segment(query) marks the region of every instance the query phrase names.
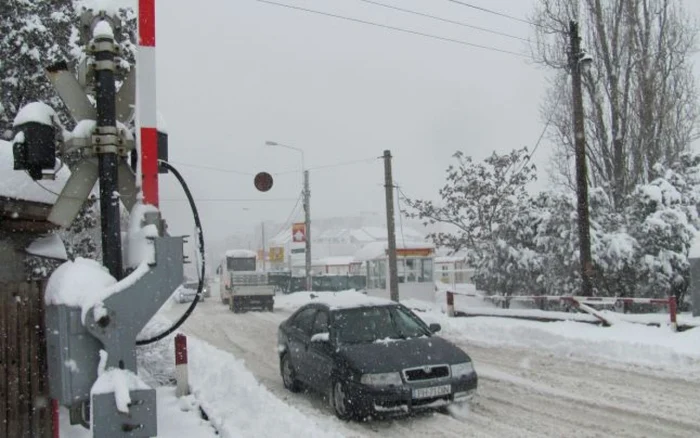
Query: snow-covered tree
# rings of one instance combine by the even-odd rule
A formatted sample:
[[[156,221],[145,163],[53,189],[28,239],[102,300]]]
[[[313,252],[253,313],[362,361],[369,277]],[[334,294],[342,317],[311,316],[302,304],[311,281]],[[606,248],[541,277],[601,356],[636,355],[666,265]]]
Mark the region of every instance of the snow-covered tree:
[[[0,59],[0,135],[11,135],[12,122],[18,110],[27,103],[33,101],[42,101],[52,106],[57,113],[60,121],[66,129],[71,129],[75,123],[45,75],[45,67],[64,60],[73,70],[85,57],[84,48],[79,46],[79,17],[83,5],[90,6],[101,3],[77,0],[10,0],[0,2],[0,51],[3,55]],[[80,256],[95,259],[101,256],[101,244],[97,201],[93,199],[86,202],[73,224],[68,229],[59,231],[70,258]],[[136,12],[129,9],[120,9],[119,13],[122,23],[121,33],[114,35],[120,43],[123,65],[135,62],[135,50]],[[70,168],[74,161],[67,158],[66,163]]]
[[[44,73],[45,67],[59,61],[71,59],[71,38],[74,32],[75,19],[72,0],[41,1],[37,0],[10,0],[0,2],[0,51],[3,55],[0,61],[0,134],[11,130],[14,116],[25,103],[38,100],[46,102],[57,111],[62,122],[70,126],[70,118],[65,107],[54,91]]]
[[[637,185],[650,181],[653,164],[660,162],[674,162],[686,151],[697,134],[698,94],[690,60],[696,43],[697,25],[685,10],[680,0],[537,0],[532,19],[536,37],[534,58],[557,74],[544,100],[543,115],[550,120],[550,134],[556,145],[554,156],[554,179],[575,189],[575,182],[572,164],[574,145],[568,64],[569,40],[569,20],[580,22],[582,44],[593,59],[592,67],[582,77],[587,143],[586,148],[591,183],[606,190],[616,208],[621,209],[627,196]]]
[[[439,194],[442,200],[439,205],[431,201],[406,199],[410,216],[419,218],[426,224],[442,223],[451,226],[455,229],[454,233],[435,232],[429,236],[439,246],[445,247],[455,252],[465,248],[478,251],[480,243],[493,239],[500,225],[504,223],[520,200],[528,198],[525,186],[535,178],[535,166],[528,163],[527,149],[523,148],[504,155],[493,154],[480,163],[476,163],[469,157],[460,152],[454,154],[457,163],[448,167],[447,171],[446,184],[440,189]]]

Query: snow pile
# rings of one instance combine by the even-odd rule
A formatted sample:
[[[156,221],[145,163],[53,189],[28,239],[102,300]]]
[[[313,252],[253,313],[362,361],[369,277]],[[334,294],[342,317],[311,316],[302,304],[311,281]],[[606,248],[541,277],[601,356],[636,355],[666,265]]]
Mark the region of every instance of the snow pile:
[[[93,30],[93,38],[109,38],[114,39],[114,32],[109,22],[105,20],[100,20],[95,26]]]
[[[158,213],[158,209],[154,206],[148,204],[144,204],[139,201],[135,205],[132,210],[130,216],[127,235],[126,266],[132,268],[136,267],[145,262],[151,264],[155,263],[155,250],[152,238],[158,237],[158,230],[155,224],[143,225],[147,213]]]
[[[266,437],[275,438],[285,436],[302,437],[338,437],[342,436],[334,430],[336,426],[331,421],[319,424],[277,398],[258,382],[254,376],[241,361],[235,359],[231,355],[194,338],[189,338],[189,355],[190,383],[194,394],[221,435],[227,437]]]
[[[13,126],[16,127],[30,122],[39,123],[44,125],[53,126],[55,121],[57,121],[57,114],[50,106],[42,102],[31,102],[20,109],[13,122]]]
[[[192,397],[180,398],[175,397],[175,387],[161,387],[156,389],[157,393],[157,405],[158,437],[165,438],[217,438],[218,434],[208,421],[203,420],[199,414],[197,402]],[[67,409],[62,407],[60,411],[60,438],[93,438],[93,433],[79,425],[71,426]]]
[[[135,390],[144,390],[151,389],[137,375],[128,370],[112,368],[101,373],[93,385],[91,391],[91,395],[114,393],[117,409],[124,414],[129,414],[129,405],[131,402],[129,392]]]
[[[32,255],[61,260],[67,260],[67,254],[65,246],[59,235],[54,234],[34,240],[26,249],[26,252]]]
[[[279,295],[275,296],[275,307],[281,309],[294,310],[305,304],[312,302],[321,303],[327,305],[332,309],[339,309],[394,304],[390,300],[366,295],[352,290],[347,291],[333,292],[297,292],[286,295]]]
[[[222,437],[239,437],[274,438],[284,436],[325,437],[339,437],[332,422],[318,424],[294,408],[289,406],[269,392],[244,365],[243,361],[238,360],[228,353],[220,350],[190,335],[188,343],[189,374],[193,397],[186,400],[198,402]],[[174,344],[172,335],[165,339],[139,350],[139,373],[147,382],[158,381],[174,381]],[[143,330],[139,338],[150,337],[170,326],[170,322],[158,314]],[[170,436],[193,436],[184,434],[174,434]],[[274,416],[274,421],[270,421],[270,415]]]
[[[5,197],[47,204],[54,204],[57,198],[56,194],[61,192],[71,173],[66,166],[62,166],[56,173],[54,180],[49,180],[35,181],[24,171],[20,171],[14,170],[14,161],[12,143],[6,141],[0,140],[0,174],[3,176],[0,179],[0,197]]]
[[[487,317],[448,318],[444,314],[434,311],[416,313],[428,323],[438,322],[444,330],[439,335],[459,343],[469,342],[487,346],[506,346],[530,349],[583,360],[591,360],[646,367],[671,371],[690,376],[700,374],[700,327],[680,333],[673,333],[669,327],[652,327],[620,322],[611,327],[602,327],[570,321],[543,323],[532,321]]]
[[[45,296],[45,305],[64,305],[72,307],[80,307],[82,311],[81,316],[84,323],[88,310],[101,303],[110,296],[123,290],[133,285],[150,270],[147,263],[142,263],[130,274],[118,283],[110,274],[107,269],[96,261],[82,258],[78,258],[74,261],[68,261],[60,266],[50,277],[47,286]],[[104,311],[102,307],[98,305],[97,311]]]
[[[112,286],[117,283],[116,279],[109,274],[108,270],[96,261],[83,258],[76,258],[75,261],[68,261],[60,266],[50,277],[47,286],[45,296],[45,305],[64,305],[72,307],[80,307],[94,295],[98,290],[102,290]]]

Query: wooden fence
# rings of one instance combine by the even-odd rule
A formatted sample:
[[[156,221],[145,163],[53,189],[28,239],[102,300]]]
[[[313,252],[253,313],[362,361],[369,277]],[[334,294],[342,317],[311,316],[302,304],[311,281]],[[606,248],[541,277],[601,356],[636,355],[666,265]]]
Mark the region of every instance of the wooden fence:
[[[44,282],[4,283],[0,282],[0,438],[52,438],[52,410],[48,395],[48,385],[46,367],[43,292]]]

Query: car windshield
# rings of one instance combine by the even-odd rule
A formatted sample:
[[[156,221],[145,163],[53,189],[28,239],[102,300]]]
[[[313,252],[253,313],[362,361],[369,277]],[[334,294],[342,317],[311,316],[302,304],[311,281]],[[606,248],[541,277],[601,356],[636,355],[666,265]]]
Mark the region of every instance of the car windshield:
[[[429,331],[421,324],[417,318],[408,311],[398,306],[381,306],[340,310],[335,313],[333,326],[339,343],[369,343],[386,339],[403,339],[430,335]]]

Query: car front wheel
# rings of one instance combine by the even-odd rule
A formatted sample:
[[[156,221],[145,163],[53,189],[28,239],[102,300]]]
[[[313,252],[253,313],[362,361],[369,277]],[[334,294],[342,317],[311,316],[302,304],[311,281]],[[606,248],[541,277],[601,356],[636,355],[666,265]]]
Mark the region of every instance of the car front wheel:
[[[332,406],[337,417],[342,420],[349,420],[355,418],[355,412],[351,402],[348,397],[347,389],[343,381],[339,379],[336,379],[333,384],[331,394],[331,400]]]
[[[283,381],[284,387],[288,390],[292,392],[299,392],[301,388],[300,382],[296,378],[296,373],[292,365],[288,354],[284,354],[281,359],[280,362],[281,373]]]

